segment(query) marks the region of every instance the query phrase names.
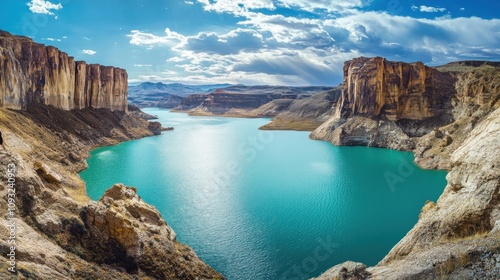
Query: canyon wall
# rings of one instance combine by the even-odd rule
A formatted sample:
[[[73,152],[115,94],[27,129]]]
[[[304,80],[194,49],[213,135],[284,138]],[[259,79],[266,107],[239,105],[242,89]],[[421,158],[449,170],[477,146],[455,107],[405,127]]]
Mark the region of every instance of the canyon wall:
[[[127,111],[127,92],[128,88],[126,71],[123,69],[95,64],[87,64],[81,61],[75,61],[74,58],[54,47],[37,43],[26,37],[16,36],[0,30],[0,106],[12,109],[21,110],[34,103],[49,105],[65,110],[89,108],[103,108],[112,110]]]
[[[458,78],[451,73],[426,66],[420,62],[414,63],[392,62],[380,57],[371,58],[362,57],[344,62],[344,88],[340,98],[334,110],[335,114],[311,134],[312,139],[322,139],[338,145],[361,145],[379,147],[386,147],[399,150],[414,150],[416,143],[411,138],[426,135],[436,127],[444,126],[454,121],[453,104],[456,103],[457,90],[455,86]]]
[[[415,162],[422,167],[448,169],[447,186],[437,202],[427,202],[423,207],[416,225],[376,266],[368,268],[363,264],[348,262],[334,267],[315,279],[450,279],[498,279],[500,275],[500,180],[499,176],[500,122],[500,62],[467,61],[457,62],[434,68],[427,67],[419,63],[391,62],[378,58],[358,58],[346,62],[344,68],[344,90],[338,104],[332,108],[335,112],[328,120],[311,134],[311,138],[329,141],[337,145],[365,145],[411,151],[415,153]]]
[[[56,48],[35,43],[30,38],[18,37],[0,31],[0,129],[4,143],[0,149],[0,166],[11,167],[15,175],[0,171],[0,181],[7,182],[8,177],[16,179],[10,188],[1,183],[0,196],[15,193],[15,199],[0,201],[0,234],[7,237],[9,233],[15,235],[15,243],[0,239],[0,262],[7,264],[15,256],[15,264],[0,270],[0,279],[225,279],[201,260],[191,248],[179,242],[174,232],[155,208],[145,203],[136,193],[136,189],[119,184],[114,185],[97,201],[91,201],[86,192],[85,184],[77,174],[87,167],[86,159],[92,149],[101,146],[115,145],[121,142],[151,136],[162,129],[159,123],[151,123],[143,118],[148,116],[134,107],[129,114],[127,103],[127,73],[122,69],[78,62]],[[16,221],[14,227],[8,225],[7,218],[8,205]],[[6,255],[7,251],[15,253],[10,257]]]
[[[410,64],[401,62],[391,62],[381,57],[369,58],[361,57],[345,62],[344,67],[344,89],[335,114],[339,117],[346,117],[353,115],[384,117],[392,121],[403,119],[411,119],[420,120],[448,113],[451,107],[451,100],[455,93],[454,83],[455,79],[451,74],[442,72],[424,65],[420,62]]]

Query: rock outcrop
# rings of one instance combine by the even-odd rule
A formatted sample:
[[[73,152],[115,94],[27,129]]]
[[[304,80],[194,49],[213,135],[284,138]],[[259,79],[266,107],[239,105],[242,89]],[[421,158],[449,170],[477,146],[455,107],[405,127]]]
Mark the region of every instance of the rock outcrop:
[[[87,167],[85,161],[91,149],[101,146],[117,144],[124,141],[150,136],[163,130],[160,123],[150,123],[144,119],[145,115],[135,107],[132,113],[127,112],[127,75],[125,70],[76,62],[70,57],[54,48],[35,43],[30,38],[18,37],[0,31],[0,128],[4,142],[0,152],[0,166],[12,166],[14,176],[0,171],[0,182],[6,182],[10,178],[16,178],[12,188],[0,183],[0,196],[15,193],[11,201],[0,199],[0,233],[4,236],[15,235],[15,243],[10,243],[7,238],[0,240],[1,279],[223,279],[225,278],[200,260],[192,249],[178,242],[173,231],[166,223],[155,208],[146,204],[138,197],[133,188],[115,185],[97,202],[91,201],[86,194],[85,185],[77,173]],[[14,273],[7,270],[7,251],[15,253]],[[7,208],[15,220],[15,226],[8,222]]]
[[[0,106],[13,109],[25,109],[30,105],[36,103],[50,105],[65,110],[89,108],[102,108],[121,111],[127,111],[127,72],[123,69],[95,64],[87,64],[82,61],[75,61],[74,58],[54,47],[36,43],[28,37],[16,36],[0,30]]]
[[[451,107],[451,101],[456,92],[454,86],[455,80],[451,74],[442,72],[424,65],[420,62],[410,64],[401,62],[390,62],[381,57],[371,58],[360,57],[346,62],[344,66],[344,89],[336,113],[337,117],[347,118],[351,115],[359,115],[371,117],[382,117],[392,121],[396,121],[404,119],[421,120],[433,117],[440,117],[444,114],[449,114]]]
[[[338,265],[330,269],[319,277],[310,280],[333,280],[331,279],[338,280],[362,280],[367,279],[371,276],[366,270],[366,265],[361,263],[357,263],[350,261]]]
[[[311,134],[312,138],[326,140],[338,145],[361,145],[381,147],[411,151],[415,152],[415,161],[424,168],[437,168],[450,170],[447,176],[448,184],[437,203],[429,202],[423,207],[417,224],[389,253],[378,265],[365,269],[358,265],[356,269],[358,276],[345,279],[475,279],[498,279],[500,273],[500,244],[500,171],[499,167],[500,131],[500,63],[469,61],[454,63],[432,69],[419,63],[411,64],[388,62],[381,58],[359,58],[345,63],[344,91],[332,117]],[[340,271],[349,272],[352,263],[345,263],[334,268],[317,279],[332,279],[333,275],[342,278]]]
[[[66,111],[42,104],[29,106],[28,111],[16,111],[0,108],[0,125],[6,149],[0,149],[0,165],[5,166],[11,163],[16,166],[16,199],[17,237],[16,242],[17,274],[13,275],[5,269],[0,270],[0,278],[5,279],[208,279],[224,279],[224,277],[202,262],[191,249],[176,240],[174,231],[169,227],[155,208],[146,204],[138,197],[133,188],[115,185],[97,202],[91,201],[86,194],[85,185],[76,173],[86,167],[85,160],[92,149],[98,146],[116,144],[123,141],[152,135],[148,122],[125,112],[102,109],[87,109]],[[9,230],[4,210],[0,220],[0,233],[7,237]],[[0,250],[5,253],[10,246],[5,239],[0,241]],[[0,187],[0,195],[6,197],[8,190],[3,183]],[[7,209],[7,200],[0,200],[0,208]],[[0,171],[0,180],[6,182],[7,174]],[[6,263],[5,254],[1,253],[0,262]]]
[[[338,145],[362,145],[380,147],[387,147],[400,150],[412,150],[416,144],[409,138],[423,136],[436,128],[453,122],[452,104],[457,92],[455,85],[457,78],[450,73],[428,67],[419,62],[411,64],[400,62],[390,62],[380,57],[370,58],[360,57],[344,63],[344,89],[335,109],[335,114],[312,134],[312,139],[323,139]],[[367,121],[364,130],[362,139],[354,140],[342,137],[352,131],[359,131],[360,117]],[[358,121],[349,120],[350,116],[356,117]],[[398,137],[404,141],[395,141]],[[394,130],[394,136],[389,132]]]
[[[286,106],[281,107],[272,111],[273,114],[268,114],[268,116],[276,116],[270,123],[263,126],[259,129],[268,130],[294,130],[313,131],[326,121],[334,112],[334,110],[342,92],[342,87],[340,86],[330,90],[321,92],[308,97],[294,100],[287,100]],[[270,106],[273,110],[275,108],[274,103],[279,100],[275,100],[257,109],[256,111],[268,112]]]
[[[212,269],[201,261],[191,248],[177,242],[175,233],[165,222],[158,211],[153,207],[144,203],[136,193],[136,189],[114,184],[97,202],[90,202],[83,209],[80,215],[84,223],[86,231],[81,235],[82,240],[81,245],[94,255],[93,259],[101,259],[103,263],[114,262],[123,266],[130,272],[136,273],[140,270],[145,274],[160,279],[206,279],[223,278]],[[121,254],[113,253],[117,251]]]

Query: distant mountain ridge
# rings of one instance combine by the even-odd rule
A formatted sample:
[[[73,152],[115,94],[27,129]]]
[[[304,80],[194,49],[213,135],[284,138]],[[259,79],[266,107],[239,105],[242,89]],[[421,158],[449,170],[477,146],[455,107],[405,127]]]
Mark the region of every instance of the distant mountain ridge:
[[[262,85],[248,86],[239,84],[235,85],[228,84],[188,85],[177,83],[166,84],[159,82],[155,83],[151,82],[147,82],[133,86],[129,85],[128,98],[130,103],[139,107],[150,107],[186,109],[191,109],[198,106],[207,98],[215,94],[217,98],[222,94],[230,95],[232,97],[230,101],[223,105],[229,109],[237,99],[255,99],[259,95],[265,99],[266,103],[277,98],[290,98],[294,99],[300,96],[306,97],[318,92],[330,90],[333,87],[321,86],[304,86],[300,87],[290,86],[278,86]],[[249,109],[255,109],[254,106],[246,106],[243,100],[237,107]],[[257,102],[259,106],[263,104]]]
[[[295,100],[307,98],[321,92],[327,91],[333,89],[333,87],[319,86],[298,87],[286,86],[275,86],[259,85],[255,86],[236,85],[218,89],[207,95],[193,94],[183,100],[179,106],[173,110],[183,112],[187,112],[192,115],[212,115],[238,117],[267,117],[274,116],[283,110],[287,109],[290,104]],[[266,104],[270,105],[260,110],[255,110]]]
[[[145,107],[173,108],[177,106],[188,96],[194,94],[200,94],[202,95],[207,94],[219,88],[230,86],[230,84],[197,85],[188,85],[177,83],[166,84],[159,82],[155,83],[151,82],[147,82],[137,85],[130,85],[128,92],[128,99],[131,104],[144,108]]]

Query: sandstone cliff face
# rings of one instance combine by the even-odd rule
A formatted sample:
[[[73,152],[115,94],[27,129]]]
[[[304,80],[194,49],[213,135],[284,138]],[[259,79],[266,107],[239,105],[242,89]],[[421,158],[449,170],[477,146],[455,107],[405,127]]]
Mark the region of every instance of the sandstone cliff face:
[[[336,113],[337,117],[347,117],[351,115],[362,115],[372,117],[384,117],[392,121],[407,119],[419,120],[448,113],[451,108],[451,100],[455,93],[454,85],[455,81],[451,75],[426,66],[419,62],[411,64],[399,62],[390,62],[381,57],[371,58],[360,57],[346,62],[344,66],[344,89]]]
[[[334,116],[322,125],[310,136],[314,139],[322,139],[340,145],[363,145],[381,147],[387,147],[399,150],[411,150],[416,145],[408,138],[427,134],[434,128],[451,123],[453,119],[452,112],[452,101],[456,94],[455,83],[457,78],[449,73],[444,73],[426,66],[419,62],[411,64],[400,62],[392,62],[380,57],[370,58],[360,57],[344,63],[344,89],[335,110]],[[370,118],[371,123],[376,122],[364,133],[366,139],[361,142],[342,139],[342,135],[346,135],[346,131],[352,130],[353,123],[347,120],[352,116]],[[387,126],[395,128],[395,135],[388,134],[384,130]],[[389,138],[400,138],[405,140],[400,143]],[[392,143],[388,147],[384,143]]]
[[[459,62],[437,68],[440,72],[418,64],[391,63],[379,58],[370,59],[360,58],[345,63],[345,89],[335,115],[312,133],[311,138],[326,140],[338,145],[365,145],[414,151],[416,163],[425,168],[438,168],[450,170],[447,176],[448,185],[437,202],[428,202],[423,208],[417,224],[391,251],[377,266],[365,269],[359,264],[346,263],[333,268],[317,279],[328,279],[350,275],[354,279],[454,279],[497,279],[500,275],[500,199],[499,158],[497,152],[500,148],[500,64],[481,62]]]
[[[169,227],[155,208],[144,203],[133,189],[120,185],[115,185],[98,201],[91,201],[86,194],[85,185],[76,173],[85,168],[85,160],[90,150],[97,146],[116,144],[123,141],[152,135],[148,122],[132,114],[104,109],[87,109],[66,111],[38,103],[23,111],[14,111],[0,108],[0,125],[6,149],[0,149],[0,165],[5,166],[12,162],[17,168],[16,175],[17,261],[17,275],[13,275],[5,269],[0,270],[0,279],[225,279],[200,260],[192,249],[176,241],[174,230]],[[0,234],[8,236],[9,230],[6,218],[7,200],[0,200],[0,228]],[[5,253],[10,246],[5,239],[0,241],[0,250]],[[0,195],[6,197],[8,189],[1,183]],[[5,182],[8,178],[6,172],[0,172],[0,180]],[[0,261],[6,264],[5,254],[0,254]]]
[[[94,64],[88,65],[84,62],[75,62],[74,58],[54,47],[36,43],[25,37],[15,36],[0,30],[0,106],[13,109],[25,109],[30,105],[34,103],[49,105],[65,110],[89,108],[103,108],[123,111],[127,111],[127,72],[122,69]]]

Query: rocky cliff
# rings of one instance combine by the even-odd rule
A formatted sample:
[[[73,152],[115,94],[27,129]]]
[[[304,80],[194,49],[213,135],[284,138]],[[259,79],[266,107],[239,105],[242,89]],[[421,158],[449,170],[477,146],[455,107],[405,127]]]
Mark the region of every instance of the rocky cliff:
[[[453,122],[452,103],[457,93],[455,86],[457,78],[450,73],[428,67],[419,62],[410,64],[399,62],[391,62],[379,57],[373,58],[360,57],[344,63],[344,89],[335,110],[335,114],[312,134],[313,138],[327,140],[338,145],[361,145],[392,148],[402,150],[412,150],[416,145],[410,138],[424,135],[436,128]]]
[[[424,65],[420,62],[410,64],[399,62],[391,62],[381,57],[371,58],[360,57],[344,63],[344,88],[335,116],[347,118],[351,115],[359,115],[371,117],[382,117],[392,121],[396,121],[404,119],[419,120],[449,114],[451,107],[451,100],[455,93],[454,84],[455,80],[451,74],[442,72]]]
[[[313,138],[326,140],[338,145],[364,145],[414,151],[416,161],[421,167],[448,169],[447,186],[437,203],[429,202],[423,207],[417,224],[390,252],[377,266],[369,268],[363,265],[350,262],[336,266],[317,279],[327,279],[407,279],[497,279],[500,275],[500,185],[498,152],[500,145],[500,63],[484,62],[458,62],[435,68],[425,67],[419,63],[411,64],[389,62],[381,58],[359,58],[345,63],[344,91],[333,116],[311,134]]]
[[[111,145],[160,133],[161,124],[148,122],[137,108],[127,112],[127,76],[125,70],[76,62],[72,58],[52,47],[46,47],[27,38],[13,36],[0,31],[0,129],[4,142],[0,149],[0,196],[7,199],[0,199],[0,235],[13,237],[0,240],[0,279],[223,279],[225,278],[200,260],[191,248],[178,242],[174,232],[166,223],[155,208],[143,202],[134,189],[118,184],[110,188],[99,201],[91,201],[86,194],[85,184],[76,173],[85,168],[90,150],[100,146]],[[14,266],[8,262],[15,258]]]
[[[112,110],[127,111],[127,72],[123,69],[93,64],[87,64],[82,61],[75,61],[74,58],[54,47],[37,43],[26,37],[12,35],[0,30],[0,106],[13,109],[25,109],[30,105],[34,103],[49,105],[65,110],[89,108],[103,108]]]
[[[223,279],[223,277],[201,261],[191,249],[176,240],[174,231],[169,227],[155,208],[144,203],[133,189],[120,185],[113,186],[99,201],[91,201],[86,194],[85,185],[76,173],[86,167],[85,161],[91,149],[97,146],[115,144],[122,141],[153,135],[146,121],[124,112],[102,109],[88,109],[65,111],[46,105],[39,104],[30,106],[27,111],[14,111],[0,108],[0,130],[3,136],[5,149],[0,148],[0,166],[16,165],[16,194],[15,201],[17,274],[11,275],[5,265],[10,246],[7,239],[0,240],[0,259],[3,265],[0,275],[2,279],[181,279]],[[7,237],[10,231],[5,213],[8,208],[6,200],[1,199],[0,233]],[[6,197],[9,190],[5,183],[0,185],[0,196]],[[7,182],[8,174],[3,170],[0,174],[0,181]]]

